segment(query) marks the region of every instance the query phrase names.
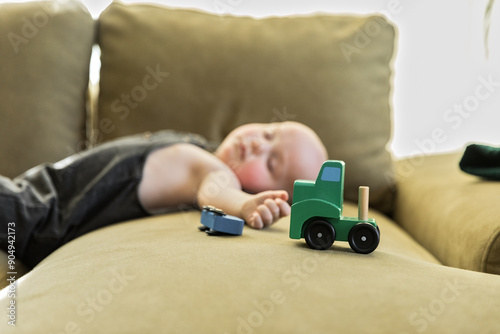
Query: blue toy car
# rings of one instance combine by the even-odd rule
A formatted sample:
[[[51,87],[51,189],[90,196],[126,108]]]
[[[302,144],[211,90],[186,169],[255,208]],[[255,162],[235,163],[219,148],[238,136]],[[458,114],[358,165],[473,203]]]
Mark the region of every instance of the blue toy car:
[[[210,235],[241,235],[243,230],[244,224],[244,220],[234,216],[228,215],[223,211],[219,209],[212,206],[204,206],[202,211],[201,218],[201,224],[204,225],[199,227],[199,230],[204,231]]]

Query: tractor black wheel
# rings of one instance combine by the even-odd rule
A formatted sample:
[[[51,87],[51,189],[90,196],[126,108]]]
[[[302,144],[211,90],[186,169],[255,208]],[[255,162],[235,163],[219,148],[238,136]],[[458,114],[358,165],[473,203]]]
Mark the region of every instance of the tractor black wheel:
[[[331,224],[323,220],[315,220],[310,222],[307,226],[304,237],[309,247],[313,249],[324,250],[330,248],[334,241],[336,235],[335,230]]]
[[[372,225],[368,223],[359,223],[352,227],[349,233],[348,240],[351,247],[354,251],[358,253],[367,254],[373,252],[378,246],[380,239],[380,235],[377,229]]]

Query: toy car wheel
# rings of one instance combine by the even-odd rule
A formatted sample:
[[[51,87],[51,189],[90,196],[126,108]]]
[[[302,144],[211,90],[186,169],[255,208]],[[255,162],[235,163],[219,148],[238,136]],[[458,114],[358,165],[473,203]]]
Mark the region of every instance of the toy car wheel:
[[[306,242],[310,248],[314,249],[323,250],[330,248],[334,241],[336,236],[335,230],[332,225],[327,222],[323,220],[314,220],[309,223],[305,231],[305,235],[304,235]]]
[[[354,251],[358,253],[367,254],[373,252],[378,246],[380,238],[379,232],[377,230],[373,225],[366,223],[359,223],[352,227],[349,233],[348,240],[351,247]]]

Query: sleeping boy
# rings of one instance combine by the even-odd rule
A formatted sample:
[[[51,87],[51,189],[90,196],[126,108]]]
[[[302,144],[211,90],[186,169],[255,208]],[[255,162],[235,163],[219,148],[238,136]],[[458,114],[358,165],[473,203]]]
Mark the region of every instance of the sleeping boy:
[[[16,257],[32,268],[52,252],[64,244],[86,233],[104,226],[149,215],[176,211],[187,205],[195,207],[211,205],[221,209],[227,213],[244,219],[249,226],[258,229],[268,226],[280,218],[289,214],[294,179],[314,179],[327,156],[326,148],[312,129],[296,121],[266,124],[246,124],[235,129],[227,136],[213,153],[208,151],[207,142],[200,136],[172,131],[162,131],[152,134],[131,136],[109,142],[67,158],[55,164],[44,164],[33,168],[13,180],[0,176],[0,249],[7,250],[7,227],[9,223],[16,223]]]

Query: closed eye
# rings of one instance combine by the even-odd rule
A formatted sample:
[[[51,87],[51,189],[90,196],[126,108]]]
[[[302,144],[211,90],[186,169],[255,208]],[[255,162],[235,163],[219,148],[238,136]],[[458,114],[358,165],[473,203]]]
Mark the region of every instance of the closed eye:
[[[280,170],[280,158],[277,153],[272,152],[269,156],[267,163],[267,166],[270,173],[274,178],[279,178]]]
[[[267,166],[270,173],[273,174],[273,173],[275,169],[274,162],[276,160],[272,158],[274,157],[270,157],[267,162]]]

